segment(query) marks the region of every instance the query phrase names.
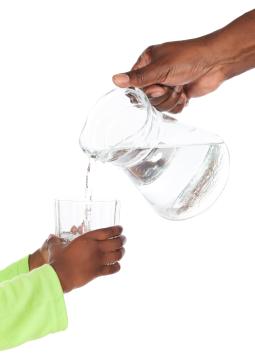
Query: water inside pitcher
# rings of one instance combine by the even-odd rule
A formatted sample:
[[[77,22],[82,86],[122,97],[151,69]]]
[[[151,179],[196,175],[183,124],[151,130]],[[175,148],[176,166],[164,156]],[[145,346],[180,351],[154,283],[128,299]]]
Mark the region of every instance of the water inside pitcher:
[[[227,181],[229,168],[229,153],[224,141],[218,136],[179,122],[166,113],[160,113],[151,105],[146,95],[140,89],[114,89],[101,98],[90,112],[88,116],[80,137],[80,144],[84,152],[90,157],[103,162],[108,162],[121,167],[158,214],[166,219],[179,220],[190,218],[200,213],[209,207],[218,197],[224,188]]]

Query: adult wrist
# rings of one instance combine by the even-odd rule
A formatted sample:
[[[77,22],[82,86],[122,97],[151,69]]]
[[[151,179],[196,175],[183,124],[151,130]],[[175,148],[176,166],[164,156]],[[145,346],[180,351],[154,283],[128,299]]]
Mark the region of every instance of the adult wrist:
[[[255,12],[254,10],[243,15],[225,27],[217,31],[206,36],[208,45],[209,46],[214,63],[213,65],[221,70],[225,79],[227,79],[240,74],[255,67]]]

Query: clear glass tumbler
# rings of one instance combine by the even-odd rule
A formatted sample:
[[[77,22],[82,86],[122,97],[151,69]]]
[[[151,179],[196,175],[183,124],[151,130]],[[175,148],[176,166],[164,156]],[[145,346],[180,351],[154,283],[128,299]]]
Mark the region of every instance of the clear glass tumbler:
[[[55,200],[55,234],[60,237],[66,240],[71,240],[89,231],[101,228],[113,226],[119,223],[120,206],[119,201],[115,200],[107,201],[91,201],[91,202],[80,200]]]

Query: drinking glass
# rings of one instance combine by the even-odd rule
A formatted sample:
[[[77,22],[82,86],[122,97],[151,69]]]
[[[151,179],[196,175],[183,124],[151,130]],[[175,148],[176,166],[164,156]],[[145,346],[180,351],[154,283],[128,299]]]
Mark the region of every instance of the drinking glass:
[[[94,201],[72,200],[55,200],[55,235],[66,240],[71,240],[89,231],[101,228],[117,225],[119,221],[119,212],[120,206],[119,201],[115,200],[105,201]]]

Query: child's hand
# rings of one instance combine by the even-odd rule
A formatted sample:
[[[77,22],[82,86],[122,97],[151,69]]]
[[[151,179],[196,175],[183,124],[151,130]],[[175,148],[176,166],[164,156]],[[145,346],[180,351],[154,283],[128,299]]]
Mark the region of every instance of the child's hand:
[[[52,247],[53,242],[59,248],[62,246],[66,245],[66,240],[59,238],[54,235],[50,234],[48,238],[43,244],[42,247],[29,256],[29,269],[30,271],[43,265],[49,263],[49,248],[50,244]]]
[[[98,276],[114,274],[120,270],[120,265],[118,262],[124,254],[124,250],[123,246],[125,242],[125,236],[121,235],[123,229],[119,226],[114,226],[108,228],[100,229],[86,233],[78,237],[70,243],[64,243],[58,238],[54,237],[48,240],[48,246],[49,262],[56,272],[58,276],[64,292],[68,292],[84,285]]]

